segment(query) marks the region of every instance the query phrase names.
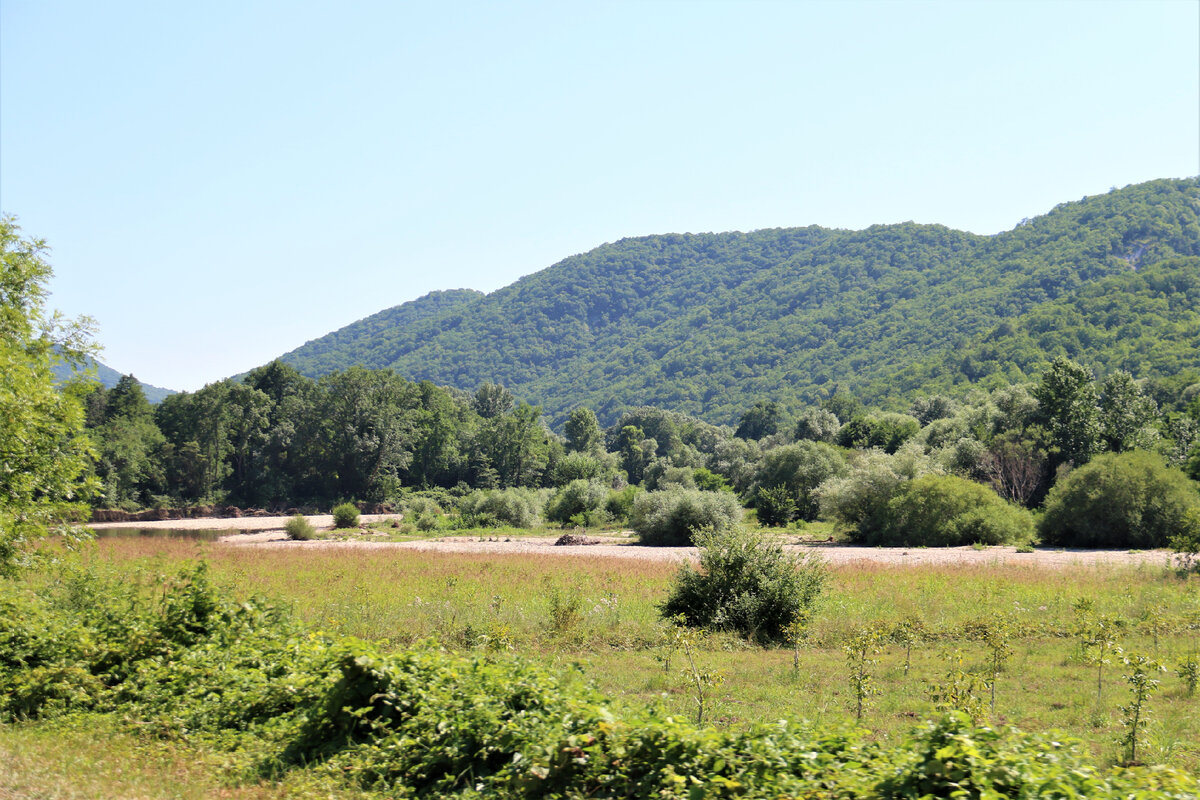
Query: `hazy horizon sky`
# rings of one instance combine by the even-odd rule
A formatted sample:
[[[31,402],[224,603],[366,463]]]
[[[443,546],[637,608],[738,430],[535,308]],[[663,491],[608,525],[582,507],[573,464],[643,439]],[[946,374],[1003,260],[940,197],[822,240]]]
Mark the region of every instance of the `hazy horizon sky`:
[[[816,225],[851,228],[913,220],[993,235],[1065,201],[1156,178],[1181,178],[1200,174],[1200,1],[882,2],[313,3],[104,3],[4,0],[0,4],[0,209],[52,247],[52,308],[97,319],[105,364],[152,384],[185,391],[252,368],[350,322],[441,288],[494,290],[574,254],[628,236]]]

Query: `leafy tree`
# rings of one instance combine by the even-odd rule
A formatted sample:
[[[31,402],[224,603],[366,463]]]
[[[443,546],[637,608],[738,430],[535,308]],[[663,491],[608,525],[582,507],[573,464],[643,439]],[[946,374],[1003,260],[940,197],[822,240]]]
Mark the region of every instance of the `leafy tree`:
[[[802,441],[767,451],[757,469],[756,482],[759,487],[767,489],[783,487],[790,495],[797,516],[804,520],[815,520],[820,508],[814,493],[817,487],[828,479],[845,475],[848,471],[846,460],[838,449],[822,442]],[[757,497],[764,497],[760,488]]]
[[[41,240],[23,239],[13,217],[0,217],[0,575],[11,574],[27,560],[30,543],[50,533],[79,534],[75,523],[83,512],[81,504],[95,490],[95,483],[87,478],[92,452],[84,427],[83,385],[77,384],[55,386],[53,367],[60,358],[81,365],[87,349],[87,320],[64,322],[57,314],[47,317],[45,307],[46,285],[53,272],[44,257],[48,247]]]
[[[743,414],[734,435],[739,438],[758,440],[773,434],[778,430],[781,414],[778,404],[773,401],[759,401]]]
[[[1121,452],[1138,447],[1145,448],[1150,442],[1150,432],[1146,429],[1157,416],[1156,402],[1142,393],[1130,374],[1124,371],[1119,371],[1109,376],[1103,383],[1099,400],[1099,419],[1100,437],[1107,450],[1114,452]]]
[[[725,531],[742,520],[742,508],[733,495],[723,492],[707,492],[699,490],[672,489],[667,491],[647,492],[636,497],[630,515],[630,525],[639,535],[642,544],[660,546],[685,546],[693,543],[693,537],[698,531],[707,530],[716,532]]]
[[[1059,356],[1042,375],[1033,392],[1038,408],[1035,419],[1049,434],[1051,445],[1051,471],[1061,463],[1085,464],[1098,449],[1100,432],[1097,405],[1097,396],[1091,374],[1087,369],[1068,359]]]
[[[801,413],[794,429],[793,435],[796,440],[807,440],[833,443],[841,426],[840,422],[835,414],[823,408],[810,408]]]
[[[920,425],[916,419],[907,415],[892,413],[883,413],[871,416],[855,416],[840,429],[836,442],[843,447],[864,449],[869,448],[877,448],[893,454],[902,444],[915,436],[920,431]]]
[[[906,483],[888,503],[886,521],[865,544],[917,546],[960,546],[977,543],[990,545],[1027,543],[1033,536],[1033,519],[1028,511],[1005,502],[987,487],[953,475],[934,475],[930,474]]]
[[[477,414],[485,419],[492,419],[504,414],[512,409],[514,402],[513,393],[501,385],[490,382],[485,382],[479,386],[474,397],[473,406]]]
[[[590,408],[580,407],[571,411],[565,426],[566,442],[566,451],[592,454],[603,449],[603,435],[595,414]]]
[[[1045,511],[1038,523],[1038,529],[1045,543],[1066,546],[1132,548],[1148,549],[1168,546],[1173,539],[1187,534],[1193,524],[1200,500],[1194,485],[1178,470],[1166,466],[1158,456],[1141,450],[1117,454],[1102,454],[1086,465],[1072,471],[1052,489],[1046,500]]]

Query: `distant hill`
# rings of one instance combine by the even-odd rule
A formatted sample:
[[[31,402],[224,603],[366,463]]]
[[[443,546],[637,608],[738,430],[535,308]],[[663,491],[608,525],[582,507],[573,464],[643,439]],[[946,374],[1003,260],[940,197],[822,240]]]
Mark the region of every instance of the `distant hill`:
[[[466,290],[436,293],[373,315],[286,354],[281,358],[312,378],[354,364],[393,368],[407,377],[470,389],[487,380],[502,383],[560,420],[574,405],[589,405],[607,422],[629,407],[649,403],[722,423],[732,422],[758,398],[772,398],[793,406],[813,402],[840,385],[870,403],[898,405],[922,391],[1032,375],[1060,351],[1102,369],[1122,367],[1139,376],[1200,367],[1196,282],[1200,268],[1200,179],[1153,181],[1066,203],[1003,234],[984,236],[912,222],[853,231],[813,227],[713,234],[674,234],[626,239],[571,257],[487,295]]]
[[[96,376],[99,382],[107,388],[113,388],[122,377],[121,373],[104,364],[93,359],[88,359],[88,366],[95,369]],[[155,386],[139,381],[147,400],[152,404],[156,404],[169,395],[176,394],[176,391]],[[53,368],[58,381],[68,380],[75,372],[65,365],[60,364]]]

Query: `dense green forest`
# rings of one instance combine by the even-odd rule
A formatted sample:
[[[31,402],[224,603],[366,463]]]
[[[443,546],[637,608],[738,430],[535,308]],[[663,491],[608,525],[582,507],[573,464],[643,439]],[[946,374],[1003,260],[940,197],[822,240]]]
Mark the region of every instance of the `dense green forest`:
[[[901,411],[914,395],[978,384],[988,387],[1031,380],[1057,356],[1069,357],[1105,375],[1119,369],[1141,378],[1169,378],[1191,383],[1200,372],[1200,303],[1196,302],[1200,258],[1200,180],[1152,181],[1069,203],[994,236],[980,236],[933,225],[907,223],[850,231],[815,227],[718,234],[676,234],[625,239],[569,258],[488,295],[467,291],[436,293],[376,314],[288,353],[281,359],[313,379],[355,365],[393,368],[402,376],[470,390],[484,382],[496,382],[542,407],[556,427],[576,405],[588,406],[607,424],[641,404],[667,408],[720,424],[735,424],[751,401],[768,398],[793,410],[818,402],[840,386],[870,405]]]

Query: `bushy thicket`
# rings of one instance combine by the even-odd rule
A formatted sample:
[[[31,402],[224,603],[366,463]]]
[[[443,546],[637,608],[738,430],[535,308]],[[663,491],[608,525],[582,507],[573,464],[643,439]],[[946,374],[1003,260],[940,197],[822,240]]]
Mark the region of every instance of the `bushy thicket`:
[[[992,545],[1028,543],[1034,536],[1033,516],[1026,510],[1008,503],[987,487],[953,475],[928,475],[904,484],[889,502],[887,522],[868,543],[913,546],[959,546],[978,543]]]
[[[511,488],[500,490],[481,490],[470,493],[459,501],[459,509],[463,527],[491,527],[508,526],[520,528],[532,528],[538,521],[542,504],[537,492],[529,489]]]
[[[183,573],[167,587],[75,576],[42,594],[7,592],[0,605],[0,719],[7,721],[93,711],[111,713],[143,732],[173,737],[197,737],[266,775],[316,767],[393,796],[531,798],[551,797],[694,798],[738,797],[996,797],[1194,798],[1196,778],[1161,767],[1098,771],[1087,767],[1078,748],[1059,739],[973,726],[960,715],[926,723],[910,737],[883,742],[859,732],[811,731],[783,722],[734,730],[699,728],[651,709],[615,715],[608,700],[571,673],[561,675],[518,658],[462,656],[424,647],[386,655],[360,641],[302,634],[280,613],[258,601],[232,602],[211,589],[202,567]]]
[[[724,532],[701,531],[694,536],[700,548],[699,570],[685,563],[681,568],[662,611],[667,618],[681,617],[686,625],[715,630],[729,630],[763,643],[784,641],[789,624],[809,617],[828,580],[824,561],[810,554],[799,557],[785,554],[779,543],[772,538],[736,526]]]
[[[639,534],[641,544],[660,546],[685,546],[693,543],[693,534],[701,530],[725,531],[742,520],[742,508],[735,496],[725,492],[709,492],[698,490],[673,489],[641,494],[635,499],[630,516],[630,525]]]
[[[1087,464],[1074,470],[1053,488],[1047,498],[1045,512],[1037,525],[1045,543],[1069,546],[1133,548],[1146,549],[1169,546],[1173,539],[1198,536],[1190,530],[1196,525],[1200,499],[1195,486],[1178,470],[1165,466],[1157,456],[1143,451],[1100,455]]]
[[[575,517],[602,510],[609,499],[610,491],[604,484],[594,480],[577,479],[560,488],[547,503],[545,513],[546,520],[565,524]]]

